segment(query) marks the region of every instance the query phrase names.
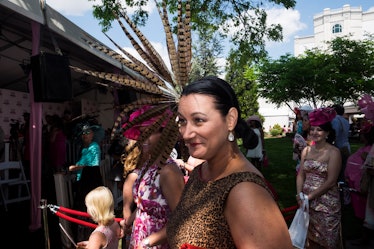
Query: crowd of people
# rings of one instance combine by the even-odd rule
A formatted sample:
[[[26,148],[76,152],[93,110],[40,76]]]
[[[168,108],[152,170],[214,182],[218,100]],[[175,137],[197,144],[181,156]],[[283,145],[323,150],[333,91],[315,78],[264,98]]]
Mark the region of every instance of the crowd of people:
[[[237,97],[230,85],[222,79],[210,76],[191,83],[184,87],[178,103],[177,116],[178,132],[188,151],[188,157],[182,157],[173,151],[167,159],[160,155],[151,161],[151,155],[160,141],[161,134],[168,122],[156,122],[163,116],[173,115],[169,108],[159,115],[139,122],[127,129],[127,125],[137,120],[139,116],[155,107],[148,104],[129,113],[129,119],[121,126],[125,131],[112,144],[108,151],[116,168],[115,177],[121,178],[123,194],[122,221],[118,223],[114,219],[114,199],[110,189],[104,186],[99,166],[102,154],[100,143],[104,136],[104,130],[100,125],[83,122],[68,131],[61,117],[47,115],[45,128],[48,135],[44,149],[48,151],[46,160],[52,174],[66,170],[75,176],[74,208],[80,211],[86,210],[98,225],[96,229],[87,228],[74,230],[79,248],[117,248],[121,238],[123,249],[147,248],[293,248],[286,223],[271,188],[261,172],[265,153],[265,141],[261,118],[255,114],[243,121]],[[365,117],[360,124],[360,138],[363,146],[352,154],[348,137],[349,124],[344,114],[344,107],[340,105],[314,109],[305,106],[295,109],[296,120],[293,159],[297,161],[295,189],[297,203],[301,205],[300,196],[306,196],[309,202],[310,220],[305,248],[343,248],[342,227],[342,209],[344,205],[342,193],[338,183],[344,182],[350,187],[349,198],[355,215],[362,223],[362,237],[356,244],[363,245],[368,244],[374,229],[373,175],[374,155],[374,106],[371,96],[365,96],[358,103]],[[78,159],[69,166],[65,156],[66,140],[78,136],[81,145]],[[241,139],[244,153],[236,142]],[[143,140],[144,133],[150,134]]]
[[[238,147],[237,139],[242,139],[244,148],[250,150],[261,144],[260,150],[263,154],[263,137],[259,137],[241,117],[239,103],[233,90],[227,82],[216,77],[206,77],[185,87],[179,100],[177,121],[180,135],[188,149],[189,156],[185,158],[176,157],[173,151],[166,160],[160,156],[151,162],[151,153],[159,143],[161,134],[168,123],[158,123],[159,117],[153,117],[138,123],[124,130],[123,137],[127,142],[121,160],[124,167],[123,202],[123,219],[120,223],[123,229],[122,248],[230,248],[241,247],[266,248],[292,248],[286,222],[264,176],[247,158]],[[146,105],[134,111],[129,115],[129,124],[154,107]],[[151,131],[148,137],[142,140],[141,135]],[[168,110],[158,116],[171,115]],[[151,128],[158,124],[159,128]],[[127,122],[122,126],[126,128]],[[268,229],[270,225],[273,229]]]

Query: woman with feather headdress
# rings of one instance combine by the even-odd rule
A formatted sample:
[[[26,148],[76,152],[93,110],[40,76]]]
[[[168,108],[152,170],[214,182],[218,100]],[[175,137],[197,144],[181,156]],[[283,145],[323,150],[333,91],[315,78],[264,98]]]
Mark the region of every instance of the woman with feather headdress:
[[[179,130],[189,150],[191,156],[205,160],[205,162],[194,168],[187,182],[180,202],[167,223],[167,234],[169,243],[172,248],[292,248],[287,226],[276,202],[261,173],[241,152],[236,141],[241,138],[244,146],[248,149],[254,148],[258,142],[257,136],[244,120],[240,118],[240,112],[238,101],[232,88],[227,82],[216,77],[205,77],[185,87],[179,102],[178,113],[178,120]]]
[[[257,146],[257,137],[253,134],[246,134],[250,129],[240,117],[240,112],[236,97],[232,89],[224,80],[208,79],[187,85],[191,66],[191,48],[190,1],[178,0],[177,23],[175,36],[170,30],[166,0],[156,3],[165,31],[171,69],[170,70],[150,43],[132,22],[125,12],[120,10],[118,14],[118,21],[131,43],[145,62],[145,64],[113,42],[123,53],[125,57],[114,51],[110,51],[97,44],[90,43],[92,47],[104,52],[115,59],[132,73],[125,75],[90,71],[72,67],[75,71],[85,73],[109,82],[114,87],[130,87],[138,91],[137,100],[124,106],[114,126],[114,132],[128,112],[149,105],[153,107],[126,124],[125,131],[147,120],[156,117],[157,121],[147,126],[146,130],[141,129],[136,144],[143,144],[157,132],[158,142],[149,152],[149,169],[161,162],[166,162],[180,135],[178,129],[187,143],[191,156],[207,161],[193,170],[178,208],[173,213],[170,226],[165,223],[168,231],[167,239],[171,248],[177,248],[187,244],[197,247],[224,248],[246,247],[269,248],[292,248],[286,224],[280,211],[260,172],[240,153],[235,136],[240,135],[247,149]],[[203,138],[203,131],[207,132],[204,120],[199,114],[204,112],[206,116],[214,115],[214,122],[218,124],[206,138],[207,143],[213,145],[203,153],[196,148],[205,146],[185,136],[191,124],[195,127],[200,127],[197,137]],[[214,197],[225,196],[230,204],[226,205],[224,198],[220,199],[217,207],[207,218],[200,216],[196,219],[192,211],[196,210],[201,215],[205,205],[204,201],[210,200],[209,193],[214,193]],[[193,209],[183,209],[185,203],[194,204],[188,199],[198,197],[192,188],[204,186],[214,186],[222,181],[223,188],[205,189]],[[141,241],[143,248],[159,244],[162,231],[149,236]],[[123,18],[140,41],[136,41],[119,18]],[[177,222],[174,218],[181,214],[186,215],[187,219]],[[162,177],[162,171],[168,167],[163,166],[160,171],[160,181]],[[137,179],[140,183],[147,173]],[[206,85],[206,81],[213,81],[212,85]],[[172,115],[165,115],[166,110],[170,111]],[[200,101],[200,94],[206,101]],[[205,182],[198,180],[201,175]],[[211,209],[215,201],[210,201]],[[166,127],[159,129],[164,122]],[[195,93],[189,94],[193,87]],[[192,111],[197,113],[192,117]],[[216,174],[222,170],[222,175]],[[181,91],[185,87],[181,98]],[[171,173],[167,178],[172,178]],[[177,38],[177,44],[173,41]],[[178,116],[179,122],[175,122]],[[185,221],[187,226],[182,225]]]

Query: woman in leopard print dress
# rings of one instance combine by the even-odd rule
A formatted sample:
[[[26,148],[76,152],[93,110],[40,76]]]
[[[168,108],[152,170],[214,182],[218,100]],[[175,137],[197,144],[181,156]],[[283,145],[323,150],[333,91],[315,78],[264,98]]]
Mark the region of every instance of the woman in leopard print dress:
[[[178,110],[179,114],[178,118],[179,130],[189,150],[190,156],[206,160],[194,169],[183,191],[181,200],[171,216],[167,224],[167,235],[170,248],[292,248],[287,226],[278,206],[268,188],[262,175],[246,158],[241,152],[236,142],[236,138],[242,138],[243,144],[247,149],[257,146],[257,137],[240,116],[238,102],[233,90],[227,82],[216,77],[207,77],[188,85],[183,91],[179,103]]]

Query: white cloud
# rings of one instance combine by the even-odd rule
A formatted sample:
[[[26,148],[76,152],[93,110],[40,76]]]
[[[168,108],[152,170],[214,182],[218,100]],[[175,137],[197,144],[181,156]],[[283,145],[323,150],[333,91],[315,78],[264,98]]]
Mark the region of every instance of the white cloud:
[[[296,33],[302,30],[307,28],[307,25],[301,22],[300,18],[300,14],[299,11],[291,9],[281,8],[272,8],[266,11],[268,15],[267,22],[268,25],[273,24],[279,24],[282,26],[283,30],[283,42],[290,42],[293,38]],[[270,45],[274,42],[271,42],[267,45]]]
[[[53,8],[58,11],[65,15],[76,16],[83,16],[88,13],[92,13],[92,8],[94,4],[101,4],[101,0],[89,1],[91,0],[46,0],[46,3]],[[153,1],[149,1],[146,7],[142,8],[150,13],[152,13],[155,9],[155,4]],[[134,8],[128,8],[128,12],[129,14],[133,14],[134,12]],[[121,1],[124,2],[124,0]]]

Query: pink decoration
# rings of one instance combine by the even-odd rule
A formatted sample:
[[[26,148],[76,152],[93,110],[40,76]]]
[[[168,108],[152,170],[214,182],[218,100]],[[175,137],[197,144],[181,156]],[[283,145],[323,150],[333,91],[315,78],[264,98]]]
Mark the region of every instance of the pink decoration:
[[[358,102],[358,106],[360,107],[360,111],[364,113],[365,114],[365,118],[373,122],[374,122],[374,103],[371,95],[367,94],[365,94]]]
[[[129,139],[136,140],[139,138],[140,134],[140,127],[146,127],[151,125],[156,122],[156,120],[161,116],[155,116],[157,117],[153,117],[150,119],[142,122],[142,123],[134,125],[134,126],[124,131],[123,135],[127,138]],[[130,115],[129,120],[130,122],[134,120],[136,118],[143,114],[147,111],[153,107],[149,105],[146,105],[141,108],[135,111]],[[168,110],[163,114],[170,115],[172,115],[172,111]],[[165,127],[167,123],[167,121],[166,121],[160,126]],[[127,126],[127,122],[121,127],[125,129],[126,125]]]
[[[320,108],[316,109],[309,113],[309,121],[311,126],[317,126],[330,122],[334,119],[336,115],[336,111],[332,108],[331,107],[327,107],[325,108]]]

